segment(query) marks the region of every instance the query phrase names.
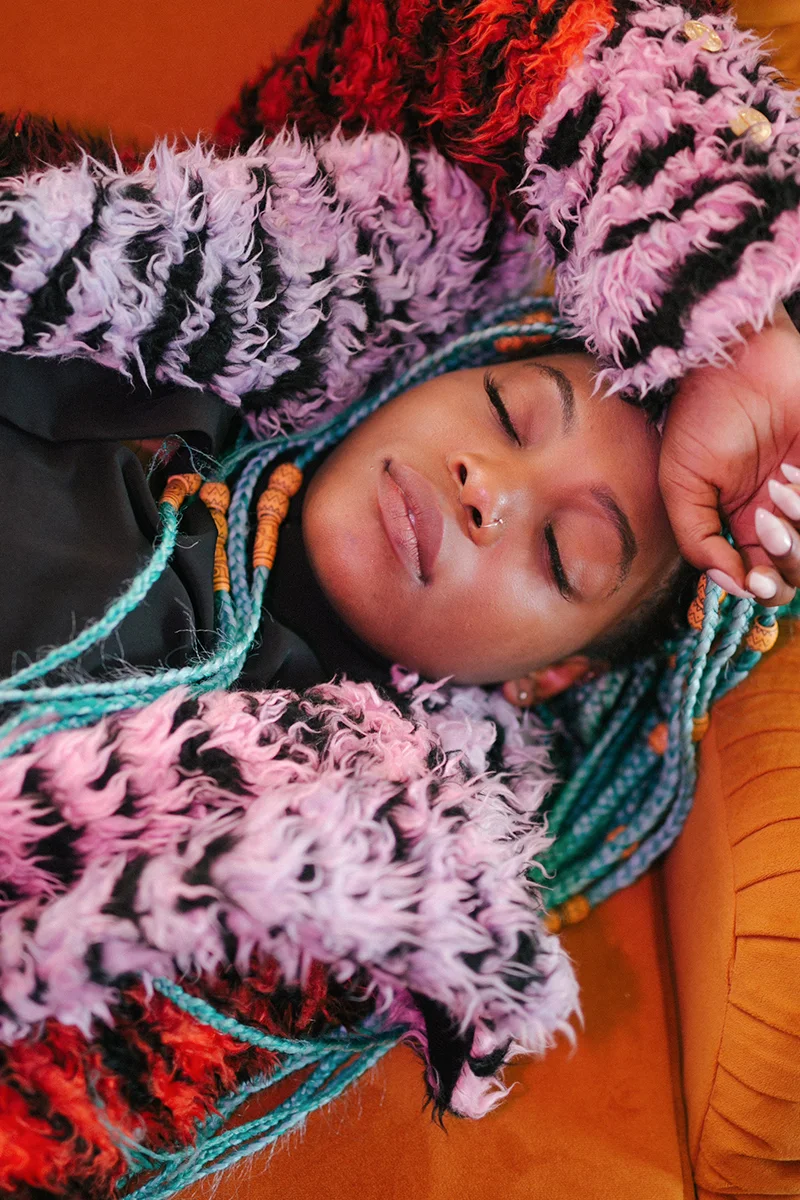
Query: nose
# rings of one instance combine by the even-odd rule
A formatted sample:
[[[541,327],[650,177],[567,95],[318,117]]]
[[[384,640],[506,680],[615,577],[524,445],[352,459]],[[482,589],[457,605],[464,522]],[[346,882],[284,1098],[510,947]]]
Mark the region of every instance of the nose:
[[[458,499],[466,515],[469,537],[479,545],[491,545],[503,536],[509,516],[510,493],[507,474],[501,462],[480,455],[464,453],[451,456],[448,461],[448,469],[458,488]]]

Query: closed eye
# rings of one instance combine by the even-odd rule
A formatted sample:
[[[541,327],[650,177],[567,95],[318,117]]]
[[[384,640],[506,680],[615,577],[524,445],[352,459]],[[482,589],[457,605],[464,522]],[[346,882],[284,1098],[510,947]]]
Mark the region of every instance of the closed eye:
[[[517,445],[521,446],[522,442],[514,426],[496,383],[490,371],[487,371],[484,376],[484,388],[490,404],[503,430]]]
[[[560,594],[568,601],[573,600],[575,593],[565,573],[561,559],[558,545],[552,525],[548,523],[545,527],[544,532],[553,578]]]

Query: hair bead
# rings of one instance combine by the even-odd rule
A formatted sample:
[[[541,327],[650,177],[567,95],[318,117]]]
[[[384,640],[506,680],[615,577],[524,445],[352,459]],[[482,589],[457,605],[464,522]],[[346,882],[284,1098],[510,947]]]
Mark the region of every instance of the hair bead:
[[[176,474],[169,477],[159,502],[161,504],[168,504],[174,508],[176,512],[179,511],[187,497],[196,494],[201,486],[202,480],[200,474],[190,473]]]
[[[768,624],[760,619],[755,621],[744,642],[748,648],[759,653],[764,653],[772,649],[778,639],[779,631],[778,625],[773,616],[772,622]]]
[[[658,755],[661,756],[665,753],[669,739],[669,730],[666,722],[662,721],[653,728],[648,736],[648,744],[651,750]]]
[[[692,724],[692,741],[696,743],[702,740],[708,730],[710,723],[710,714],[706,712],[694,718]]]
[[[269,481],[268,488],[283,492],[290,498],[298,492],[303,483],[303,472],[295,463],[286,462],[279,465],[271,474]]]
[[[297,493],[302,483],[302,472],[294,463],[283,463],[271,473],[267,489],[260,496],[257,506],[257,527],[253,553],[253,567],[271,570],[276,555],[279,529],[289,510],[290,498]]]
[[[227,514],[230,503],[230,489],[223,481],[205,482],[201,487],[199,494],[201,499],[209,510],[217,531],[217,539],[215,547],[213,574],[213,592],[230,592],[230,574],[226,546],[228,535],[228,527]]]
[[[691,604],[688,611],[688,622],[691,628],[697,630],[701,630],[703,626],[707,588],[707,578],[706,574],[702,574],[698,582],[696,595]]]

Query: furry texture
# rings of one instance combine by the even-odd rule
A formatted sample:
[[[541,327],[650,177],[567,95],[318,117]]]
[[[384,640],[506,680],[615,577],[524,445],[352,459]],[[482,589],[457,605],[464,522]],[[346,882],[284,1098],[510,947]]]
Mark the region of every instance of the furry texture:
[[[795,96],[777,86],[756,37],[737,29],[731,18],[707,18],[722,40],[724,51],[712,55],[682,34],[686,11],[679,5],[638,4],[620,44],[609,48],[599,34],[582,63],[577,64],[527,143],[528,174],[522,192],[557,269],[557,295],[561,310],[607,367],[598,381],[629,394],[647,396],[655,408],[674,382],[693,367],[724,362],[742,327],[762,328],[777,304],[800,288],[800,129]],[[763,148],[730,130],[731,119],[744,107],[759,109],[772,123],[772,139]]]
[[[761,328],[779,301],[790,299],[800,286],[800,126],[794,96],[777,85],[758,40],[737,29],[724,4],[594,0],[548,3],[531,0],[488,0],[441,5],[432,0],[395,3],[330,1],[290,50],[248,87],[218,127],[221,139],[243,143],[294,118],[309,135],[340,121],[348,128],[395,129],[417,144],[431,141],[512,207],[523,225],[538,232],[538,254],[555,267],[559,308],[606,367],[600,380],[660,417],[679,377],[695,366],[724,362],[742,327]],[[773,122],[773,138],[762,148],[732,133],[729,122],[744,107],[755,107]],[[724,49],[712,55],[682,33],[685,21],[699,17],[719,32]]]
[[[256,1048],[198,1021],[155,990],[150,995],[140,983],[123,986],[113,1007],[113,1025],[95,1022],[90,1040],[77,1028],[48,1019],[41,1038],[21,1040],[0,1050],[0,1196],[23,1200],[56,1195],[82,1200],[107,1200],[130,1166],[126,1150],[147,1147],[156,1153],[194,1144],[198,1123],[213,1115],[225,1094],[275,1072],[278,1056],[270,1049]],[[356,978],[340,987],[318,963],[308,966],[302,994],[283,986],[274,963],[253,961],[244,981],[231,970],[205,979],[201,991],[218,1011],[272,1035],[301,1038],[356,1025],[372,1010],[371,1000]]]
[[[549,787],[546,744],[535,725],[523,733],[509,704],[478,689],[463,689],[451,701],[427,684],[390,703],[367,684],[339,683],[304,693],[212,693],[196,701],[177,691],[141,711],[110,718],[90,729],[56,735],[4,764],[0,805],[5,832],[0,858],[5,896],[0,923],[0,1033],[7,1042],[30,1034],[48,1017],[91,1033],[93,1018],[109,1021],[121,980],[247,967],[254,954],[274,960],[284,984],[300,984],[311,961],[327,965],[337,981],[365,974],[379,1011],[411,1021],[427,1049],[429,1082],[437,1103],[477,1117],[503,1094],[495,1075],[502,1062],[517,1054],[543,1051],[576,1008],[575,982],[567,957],[539,922],[540,900],[524,874],[549,843],[537,811]],[[432,1014],[459,1033],[462,1059],[449,1085],[439,1085],[436,1064],[440,1047],[429,1045]],[[508,775],[498,774],[492,759],[500,732],[508,746]]]
[[[388,371],[401,370],[444,335],[460,330],[467,315],[522,291],[533,278],[529,239],[494,215],[476,185],[432,150],[413,155],[392,135],[365,135],[346,142],[338,134],[316,144],[287,131],[265,145],[225,158],[197,144],[179,152],[161,143],[131,172],[90,159],[7,181],[0,197],[0,349],[45,356],[86,355],[109,367],[144,379],[209,388],[244,410],[255,432],[262,436],[305,426],[348,405]]]

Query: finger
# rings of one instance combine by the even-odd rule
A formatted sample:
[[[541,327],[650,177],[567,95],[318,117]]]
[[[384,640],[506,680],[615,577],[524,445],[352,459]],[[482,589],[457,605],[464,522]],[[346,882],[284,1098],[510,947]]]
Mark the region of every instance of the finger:
[[[747,586],[761,603],[771,606],[782,606],[792,602],[796,594],[796,589],[787,584],[778,571],[773,568],[760,566],[750,571],[747,577]]]
[[[748,575],[749,586],[760,599],[776,604],[787,604],[793,599],[795,590],[800,584],[800,538],[797,531],[787,520],[759,506],[755,514],[755,528],[760,544],[770,557],[772,568],[760,566],[750,571]]]
[[[741,595],[745,590],[745,565],[739,552],[723,537],[717,488],[694,478],[690,485],[684,480],[662,472],[660,478],[662,494],[670,521],[681,555],[698,569],[712,571],[726,580],[716,579],[727,591]]]
[[[771,478],[768,482],[768,489],[770,497],[777,508],[791,521],[800,523],[800,488],[783,483]]]

